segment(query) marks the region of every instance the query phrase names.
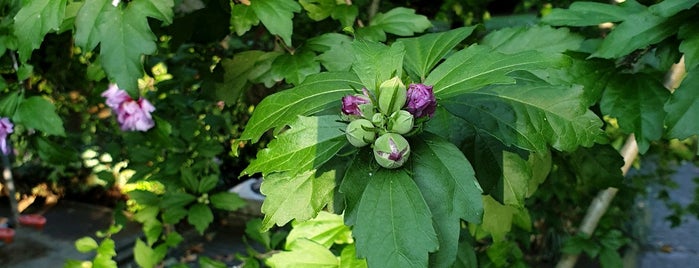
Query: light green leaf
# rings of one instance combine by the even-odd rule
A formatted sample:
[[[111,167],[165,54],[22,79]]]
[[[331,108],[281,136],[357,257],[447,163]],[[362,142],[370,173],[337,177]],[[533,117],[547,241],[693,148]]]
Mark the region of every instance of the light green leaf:
[[[49,135],[65,136],[65,132],[62,119],[57,114],[54,104],[43,98],[44,97],[34,96],[26,99],[20,103],[18,108],[13,117],[13,121],[23,124],[28,128],[33,128],[41,131]]]
[[[595,26],[602,23],[622,21],[639,10],[636,6],[630,4],[625,6],[591,2],[586,2],[582,1],[572,3],[568,9],[560,9],[556,8],[542,18],[542,22],[548,24],[558,26]]]
[[[582,91],[580,87],[554,86],[541,81],[527,81],[519,80],[515,85],[496,85],[471,92],[460,97],[441,101],[442,105],[453,114],[475,126],[478,131],[485,131],[489,135],[497,138],[507,146],[513,145],[526,150],[541,151],[548,150],[548,144],[558,150],[569,151],[574,150],[579,146],[589,146],[601,139],[602,135],[601,127],[602,123],[600,119],[583,105],[581,98]]]
[[[355,30],[355,37],[358,41],[359,40],[378,42],[382,42],[386,41],[386,34],[380,26],[367,26],[365,27],[361,27]]]
[[[99,31],[103,29],[99,25],[105,20],[104,16],[107,14],[111,14],[116,8],[108,1],[85,1],[77,15],[75,21],[75,25],[76,29],[75,34],[75,43],[86,51],[91,51],[98,45],[101,40],[103,34]]]
[[[75,246],[78,251],[82,253],[85,253],[90,251],[95,250],[99,247],[96,241],[91,237],[84,237],[75,241]]]
[[[389,47],[380,43],[360,40],[356,40],[352,45],[354,51],[355,61],[352,68],[362,82],[363,86],[371,90],[377,90],[379,84],[395,76],[401,77],[402,72],[403,59],[405,52],[404,44],[397,42]]]
[[[365,259],[358,259],[356,256],[356,246],[353,244],[349,244],[342,249],[340,257],[340,268],[368,268],[367,263]]]
[[[216,260],[214,260],[210,258],[205,256],[198,257],[198,261],[199,267],[204,268],[226,268],[229,266],[224,263],[224,262]]]
[[[273,255],[266,260],[266,264],[274,268],[292,268],[297,267],[320,268],[326,267],[331,268],[339,267],[339,259],[328,249],[317,243],[307,239],[299,239],[294,245],[296,246],[290,251],[284,251]]]
[[[690,23],[682,26],[679,30],[678,37],[683,41],[680,43],[679,50],[684,54],[685,62],[685,70],[692,70],[699,66],[699,23]]]
[[[630,53],[637,49],[643,48],[649,45],[657,43],[676,33],[682,18],[678,17],[669,19],[657,16],[648,11],[644,11],[630,16],[623,22],[615,27],[609,35],[605,37],[596,52],[590,56],[593,57],[608,58],[608,59],[621,57]]]
[[[196,197],[190,194],[183,192],[166,191],[164,194],[160,203],[160,208],[167,210],[171,208],[178,207],[183,207],[196,199]]]
[[[183,219],[188,215],[188,210],[183,207],[170,207],[166,209],[165,209],[162,214],[162,219],[163,223],[168,224],[175,224],[179,222]]]
[[[226,192],[221,192],[211,195],[209,198],[211,203],[213,207],[229,211],[234,211],[245,206],[248,203],[238,195],[234,193]]]
[[[164,22],[166,25],[172,23],[174,2],[173,0],[134,0],[129,3],[129,8],[133,8],[138,10],[145,16],[157,19]]]
[[[575,50],[581,47],[583,39],[581,36],[572,33],[566,28],[555,29],[548,26],[535,26],[531,27],[507,28],[492,32],[483,38],[481,44],[492,47],[496,51],[503,53],[510,54],[523,52],[529,50],[552,53],[561,53],[570,50]]]
[[[653,5],[648,8],[649,11],[654,14],[663,17],[670,17],[678,13],[683,10],[689,9],[698,4],[699,0],[665,0],[661,2]]]
[[[281,227],[293,219],[301,221],[307,220],[315,217],[320,210],[333,200],[333,191],[335,187],[335,170],[322,173],[314,171],[309,171],[295,175],[291,175],[287,173],[274,173],[265,177],[261,187],[261,191],[266,197],[262,207],[262,211],[265,215],[262,225],[262,230],[268,230],[275,224]]]
[[[99,255],[110,258],[111,260],[111,257],[118,255],[117,254],[115,250],[115,243],[113,239],[107,237],[103,239],[96,251],[97,255]]]
[[[310,18],[316,21],[320,21],[330,16],[333,12],[336,5],[336,0],[299,0],[299,2],[303,8],[307,11],[309,18]]]
[[[428,267],[428,253],[435,251],[440,248],[432,221],[432,215],[418,187],[410,176],[403,169],[391,170],[381,168],[377,170],[373,176],[364,177],[369,181],[359,203],[356,222],[353,229],[353,234],[355,238],[358,256],[366,258],[370,267]]]
[[[354,60],[354,56],[352,52],[352,39],[346,35],[335,33],[327,33],[308,40],[306,45],[313,50],[322,53],[315,58],[329,71],[349,71]]]
[[[603,96],[600,102],[600,107],[603,114],[616,118],[621,129],[627,133],[634,133],[638,145],[638,149],[641,154],[645,153],[649,147],[651,142],[661,138],[664,130],[664,121],[666,113],[662,108],[671,95],[669,91],[665,89],[662,83],[649,75],[645,75],[641,73],[636,74],[619,74],[611,80],[604,92]]]
[[[340,21],[343,28],[352,26],[358,15],[358,9],[356,5],[352,5],[338,4],[334,9],[331,15],[333,19]]]
[[[461,219],[475,223],[480,223],[483,213],[483,207],[481,195],[482,191],[475,178],[473,170],[468,160],[463,155],[456,146],[440,137],[430,133],[425,133],[410,140],[411,147],[412,175],[414,182],[420,190],[432,214],[433,223],[439,243],[439,251],[430,255],[430,267],[451,267],[457,255],[458,242],[458,236],[454,234],[460,233],[461,225]]]
[[[235,31],[238,36],[241,36],[251,29],[251,27],[259,24],[259,20],[257,16],[251,7],[246,5],[240,4],[234,4],[234,1],[231,1],[231,16],[230,21],[231,29]]]
[[[154,244],[159,238],[163,231],[163,227],[162,223],[156,220],[152,220],[144,223],[142,229],[145,236],[147,245],[151,246],[155,245]]]
[[[301,11],[301,6],[296,2],[292,0],[256,0],[250,2],[250,6],[264,26],[268,29],[270,33],[280,36],[287,46],[291,46],[291,37],[293,30],[293,26],[292,19],[294,15],[293,13],[297,13]]]
[[[64,18],[67,0],[37,0],[30,1],[18,11],[14,18],[14,34],[17,38],[18,44],[18,52],[20,61],[27,62],[30,58],[33,50],[39,48],[46,34],[51,31],[57,31]]]
[[[401,36],[411,36],[416,33],[424,31],[432,26],[429,20],[424,16],[415,14],[415,10],[402,7],[397,7],[385,13],[377,13],[368,26],[373,26],[378,27],[385,32]]]
[[[523,208],[526,195],[528,192],[528,187],[532,174],[531,168],[526,161],[519,156],[517,154],[505,151],[502,155],[503,171],[503,178],[500,185],[498,185],[497,194],[491,191],[491,195],[495,194],[498,195],[502,192],[502,198],[503,204],[508,205],[512,207]]]
[[[511,84],[515,82],[514,78],[506,75],[514,70],[529,70],[562,67],[569,63],[568,59],[562,55],[554,53],[545,53],[530,51],[508,55],[493,51],[485,46],[474,45],[453,54],[430,73],[424,83],[434,87],[434,94],[439,98],[445,99],[475,90],[491,84]]]
[[[211,209],[207,206],[201,203],[197,203],[190,207],[187,218],[188,222],[194,226],[197,231],[201,234],[203,234],[204,230],[208,227],[211,222],[213,222],[213,215]]]
[[[286,242],[285,249],[289,250],[295,247],[292,245],[301,239],[307,239],[317,243],[329,249],[334,244],[345,244],[352,243],[351,230],[344,223],[343,216],[323,211],[320,211],[315,218],[305,221],[299,222],[295,220],[292,224],[293,227],[286,238]]]
[[[127,192],[129,199],[132,200],[141,205],[151,206],[155,206],[158,205],[159,201],[160,201],[158,197],[155,193],[145,190],[135,190]]]
[[[522,213],[518,209],[510,206],[501,204],[490,196],[488,195],[484,196],[483,195],[484,213],[483,221],[479,228],[486,233],[477,233],[475,238],[480,239],[488,235],[492,236],[494,242],[504,241],[505,237],[510,231],[513,221],[514,214]]]
[[[134,250],[134,258],[137,264],[142,267],[147,268],[151,268],[158,264],[160,260],[156,258],[155,254],[156,254],[154,250],[141,240],[137,239],[135,243]]]
[[[527,188],[527,193],[525,197],[528,198],[532,196],[535,192],[540,184],[544,182],[547,178],[552,168],[552,157],[550,151],[543,152],[531,152],[527,161],[528,164],[531,169],[531,178],[527,181],[529,181]]]
[[[668,101],[665,105],[664,109],[667,113],[665,124],[667,127],[667,137],[672,138],[684,139],[694,135],[699,135],[699,98],[696,97],[699,96],[699,68],[695,68],[687,73],[679,88],[676,89]]]
[[[342,131],[347,125],[343,122],[338,122],[340,118],[336,115],[327,115],[329,116],[307,117],[298,117],[297,121],[290,124],[290,129],[282,133],[274,140],[269,143],[268,148],[259,151],[256,159],[252,161],[242,174],[253,174],[259,172],[264,176],[273,172],[281,172],[288,171],[293,174],[315,169],[336,155],[347,143],[345,135]]]
[[[302,84],[294,88],[282,91],[268,96],[258,105],[243,132],[240,140],[251,140],[255,143],[263,133],[272,128],[282,127],[295,121],[299,115],[306,116],[325,110],[335,110],[339,115],[341,106],[341,98],[346,95],[353,93],[352,87],[357,88],[362,87],[355,75],[350,73],[321,73],[309,76]]]
[[[311,52],[306,51],[302,52],[298,52],[292,55],[290,54],[284,54],[276,58],[271,69],[272,74],[279,77],[284,77],[287,83],[297,85],[304,81],[307,76],[321,72],[320,71],[320,63],[314,60],[315,54]]]
[[[398,41],[404,44],[406,52],[404,62],[405,69],[410,73],[420,78],[420,80],[424,80],[426,76],[435,66],[441,60],[456,46],[472,33],[476,26],[472,27],[464,27],[440,33],[426,34],[422,36],[414,38],[399,39]]]

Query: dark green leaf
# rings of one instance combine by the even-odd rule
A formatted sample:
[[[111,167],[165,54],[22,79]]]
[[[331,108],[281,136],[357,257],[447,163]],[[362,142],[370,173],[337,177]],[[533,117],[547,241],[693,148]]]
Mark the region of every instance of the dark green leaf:
[[[653,5],[648,8],[649,11],[654,14],[663,17],[670,17],[678,13],[683,10],[689,9],[696,5],[699,1],[699,0],[665,0],[661,2]]]
[[[425,81],[425,84],[434,86],[434,92],[437,97],[444,99],[470,92],[491,84],[498,84],[515,83],[515,78],[506,75],[514,70],[530,70],[560,67],[564,66],[569,62],[567,58],[559,54],[530,51],[508,55],[496,52],[485,46],[473,45],[454,54],[432,71]]]
[[[247,221],[245,231],[246,236],[261,244],[268,250],[272,249],[270,242],[271,238],[270,236],[270,232],[265,231],[261,231],[262,227],[262,220],[258,218]]]
[[[0,117],[12,117],[15,113],[20,104],[23,100],[23,98],[19,91],[17,91],[12,93],[8,94],[1,99],[0,100]]]
[[[360,149],[353,159],[350,165],[347,169],[344,177],[341,183],[339,191],[344,195],[345,208],[344,215],[345,223],[348,225],[354,225],[356,221],[358,208],[361,197],[370,179],[379,167],[373,157],[373,153],[371,149],[366,148],[364,149]]]
[[[611,249],[602,249],[599,254],[599,259],[601,264],[603,268],[621,267],[625,266],[622,258],[619,253],[615,250]]]
[[[190,207],[187,218],[188,222],[193,225],[200,234],[203,234],[204,230],[208,227],[211,222],[213,222],[213,216],[212,212],[209,207],[201,203],[197,203]]]
[[[235,4],[231,0],[231,14],[230,23],[232,30],[234,30],[238,36],[241,36],[251,29],[251,27],[259,24],[259,20],[257,16],[251,7],[247,5],[241,4]]]
[[[380,43],[360,40],[355,40],[352,46],[354,51],[355,61],[352,68],[359,78],[363,86],[371,90],[376,90],[378,86],[384,81],[390,79],[394,76],[400,77],[402,73],[403,58],[405,53],[405,49],[403,43],[395,43],[389,47]]]
[[[223,84],[216,84],[216,97],[224,101],[229,105],[235,103],[249,86],[248,79],[250,79],[251,72],[258,66],[260,60],[270,53],[256,50],[249,50],[234,55],[232,59],[225,59],[220,62],[224,72]]]
[[[74,161],[79,161],[78,156],[77,158],[78,153],[74,148],[65,146],[64,144],[57,143],[52,141],[46,137],[36,137],[35,144],[36,148],[38,152],[39,158],[49,164],[62,165],[66,165]]]
[[[174,0],[134,0],[129,3],[129,8],[133,8],[138,10],[145,16],[157,19],[164,22],[164,24],[172,24]]]
[[[298,85],[305,80],[307,76],[321,72],[320,71],[320,66],[319,62],[315,61],[315,54],[311,52],[306,51],[302,52],[298,52],[292,55],[290,54],[284,54],[276,58],[272,66],[271,71],[274,76],[283,77],[288,84]]]
[[[299,239],[294,245],[296,246],[290,251],[283,251],[275,254],[266,260],[266,263],[272,267],[288,268],[297,267],[319,268],[324,267],[337,267],[339,262],[335,255],[330,250],[315,242],[307,239]]]
[[[211,203],[213,207],[229,211],[234,211],[245,206],[247,204],[245,200],[241,198],[237,194],[228,192],[222,192],[211,195],[209,198]]]
[[[635,12],[637,12],[637,8],[630,6],[624,6],[591,2],[575,2],[570,5],[569,9],[560,9],[556,8],[552,10],[550,14],[546,15],[542,18],[542,22],[552,25],[561,26],[595,26],[607,22],[615,22],[624,20]]]
[[[661,138],[664,130],[663,122],[666,114],[662,107],[670,97],[670,92],[664,88],[661,82],[648,75],[638,73],[636,74],[619,74],[612,79],[608,85],[600,102],[601,111],[606,115],[616,118],[621,129],[627,133],[634,133],[638,145],[638,149],[641,154],[645,153],[649,147],[651,142]]]
[[[21,102],[16,112],[13,117],[13,121],[23,124],[28,128],[33,128],[41,131],[49,135],[65,136],[65,132],[62,119],[57,114],[54,104],[43,98],[44,97],[34,96],[35,97],[30,97]]]
[[[268,29],[270,33],[280,36],[286,45],[291,46],[291,37],[293,30],[293,26],[292,19],[294,15],[293,13],[297,13],[301,11],[301,6],[296,2],[292,0],[256,0],[250,2],[250,6],[264,26]]]
[[[44,0],[42,1],[32,1],[26,2],[26,5],[21,8],[14,18],[14,34],[17,38],[18,44],[18,51],[19,57],[22,62],[26,62],[30,59],[32,50],[39,48],[46,34],[51,31],[57,31],[64,18],[67,0]]]
[[[346,126],[346,123],[339,121],[339,116],[335,115],[326,115],[328,116],[306,117],[298,117],[298,120],[290,124],[289,129],[280,134],[277,138],[269,143],[268,148],[259,151],[256,158],[241,174],[252,174],[260,172],[265,176],[270,173],[275,172],[282,172],[289,171],[290,175],[314,169],[320,166],[333,157],[347,144],[347,140],[343,131]]]
[[[309,18],[310,18],[316,21],[320,21],[330,16],[333,12],[336,5],[336,0],[299,0],[299,4],[307,11]]]
[[[163,223],[168,224],[174,224],[178,223],[188,215],[188,210],[183,207],[168,207],[167,209],[163,210],[162,217]]]
[[[352,39],[348,36],[336,33],[327,33],[308,40],[306,45],[313,50],[322,53],[315,58],[329,71],[349,71],[350,68],[354,60],[354,56],[352,53]]]
[[[411,36],[418,32],[424,31],[432,26],[429,20],[424,16],[415,14],[415,10],[402,7],[397,7],[385,13],[377,13],[375,17],[371,21],[369,25],[370,26],[378,27],[385,32],[401,36]]]
[[[331,109],[340,112],[341,102],[341,98],[346,95],[353,93],[352,87],[357,88],[362,87],[355,75],[350,73],[320,73],[308,77],[302,84],[294,88],[276,93],[267,97],[258,105],[243,132],[240,140],[251,140],[255,143],[263,133],[272,128],[281,127],[296,121],[299,115],[305,116],[325,110]]]
[[[458,236],[461,226],[461,219],[474,223],[480,223],[483,214],[482,191],[476,180],[470,164],[456,146],[440,137],[430,133],[425,133],[410,140],[413,179],[420,190],[432,214],[433,222],[439,243],[439,250],[430,256],[430,267],[450,267],[457,255],[458,241]]]
[[[699,96],[699,68],[695,68],[687,73],[679,88],[676,89],[666,104],[664,109],[667,113],[666,121],[667,129],[667,136],[671,138],[685,139],[690,136],[699,134],[699,98],[696,97]]]
[[[91,51],[98,45],[101,40],[103,33],[100,31],[104,29],[98,26],[98,25],[107,18],[104,17],[115,9],[117,9],[108,1],[85,1],[78,13],[75,20],[75,43],[86,51]]]
[[[183,207],[190,203],[196,199],[196,197],[190,194],[182,192],[167,191],[163,196],[160,203],[160,207],[166,210],[176,207]]]
[[[426,34],[422,36],[414,38],[400,39],[398,41],[404,44],[406,52],[404,62],[405,69],[410,73],[420,78],[421,82],[436,65],[440,61],[460,43],[474,31],[475,27],[463,27],[440,33]]]
[[[199,183],[198,179],[195,176],[193,172],[190,167],[184,167],[184,166],[180,168],[180,170],[181,175],[180,180],[185,188],[189,190],[191,192],[197,192]]]
[[[334,9],[331,15],[333,19],[340,21],[342,27],[351,27],[356,19],[358,15],[358,9],[356,5],[352,5],[338,4]]]
[[[459,243],[457,254],[456,262],[454,264],[453,268],[479,268],[475,250],[469,241],[464,241]]]
[[[572,33],[566,28],[555,29],[548,26],[534,26],[532,27],[508,28],[492,32],[483,38],[481,44],[492,47],[496,51],[508,54],[518,53],[530,50],[552,53],[560,53],[569,50],[576,50],[580,48],[583,40],[581,36]]]
[[[261,187],[261,191],[266,197],[262,207],[262,211],[265,215],[262,226],[262,230],[268,230],[275,224],[281,227],[293,219],[301,221],[307,220],[315,217],[320,210],[333,200],[333,191],[335,187],[335,171],[334,170],[321,173],[314,171],[309,171],[293,175],[286,173],[274,173],[265,177]]]
[[[370,267],[428,267],[428,253],[437,250],[439,246],[436,233],[432,224],[430,209],[423,198],[419,188],[405,170],[390,170],[381,168],[373,175],[365,178],[369,181],[359,203],[356,222],[353,229],[353,235],[356,239],[356,244],[358,256],[366,258]]]
[[[148,206],[157,206],[159,201],[159,200],[158,196],[154,193],[149,191],[143,190],[134,190],[128,192],[129,199],[136,201],[137,204]]]
[[[206,193],[210,191],[215,188],[219,180],[219,176],[215,174],[203,177],[200,179],[199,184],[197,192],[200,193]]]
[[[679,30],[678,36],[682,41],[678,49],[684,54],[685,62],[685,70],[692,70],[699,65],[699,23],[690,23],[682,26]]]

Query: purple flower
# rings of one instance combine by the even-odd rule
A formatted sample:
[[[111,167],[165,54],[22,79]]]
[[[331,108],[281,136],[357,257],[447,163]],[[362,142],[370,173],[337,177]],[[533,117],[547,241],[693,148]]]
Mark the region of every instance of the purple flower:
[[[379,137],[376,141],[375,140],[373,151],[375,159],[380,166],[391,169],[401,167],[406,162],[410,154],[410,147],[408,141],[401,135],[393,133],[387,133]]]
[[[131,100],[122,103],[121,109],[117,111],[117,121],[121,124],[121,130],[138,131],[146,131],[153,127],[154,123],[151,114],[155,109],[150,102],[145,99],[141,98],[137,101]]]
[[[9,150],[7,144],[7,138],[8,134],[13,133],[13,125],[8,118],[0,118],[0,151],[4,154],[9,154]]]
[[[412,114],[417,118],[421,117],[426,116],[432,117],[436,109],[436,100],[433,91],[433,87],[422,84],[410,84],[407,93],[407,99],[406,110]]]
[[[110,84],[107,90],[102,93],[101,96],[106,98],[105,102],[107,106],[115,110],[118,110],[120,105],[126,101],[131,100],[131,98],[125,90],[119,89],[116,84]]]
[[[342,98],[342,112],[347,115],[355,115],[362,116],[363,114],[359,106],[359,105],[371,103],[370,102],[369,98],[363,95],[349,95]]]

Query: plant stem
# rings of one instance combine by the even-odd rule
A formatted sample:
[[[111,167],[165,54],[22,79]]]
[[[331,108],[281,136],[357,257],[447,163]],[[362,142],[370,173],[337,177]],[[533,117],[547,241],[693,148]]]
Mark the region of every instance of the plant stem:
[[[8,196],[11,208],[12,216],[12,226],[17,226],[19,223],[19,217],[18,204],[15,198],[16,192],[12,174],[11,167],[8,155],[0,152],[1,157],[2,155],[3,171],[3,177],[8,194]],[[10,142],[8,139],[8,149],[11,150]]]
[[[373,0],[370,5],[368,11],[368,21],[371,21],[378,11],[380,2],[380,0]]]

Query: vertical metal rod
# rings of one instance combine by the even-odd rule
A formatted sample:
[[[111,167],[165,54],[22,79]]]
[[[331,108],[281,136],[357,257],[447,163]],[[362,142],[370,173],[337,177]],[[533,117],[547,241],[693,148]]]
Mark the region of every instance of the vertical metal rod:
[[[11,166],[8,155],[4,154],[1,151],[0,154],[2,159],[3,167],[3,178],[5,182],[5,186],[7,189],[11,208],[12,216],[12,220],[11,222],[12,226],[18,226],[19,222],[19,216],[18,203],[16,199],[16,192],[12,174],[11,170]],[[11,153],[11,143],[8,138],[7,142],[10,153]]]

